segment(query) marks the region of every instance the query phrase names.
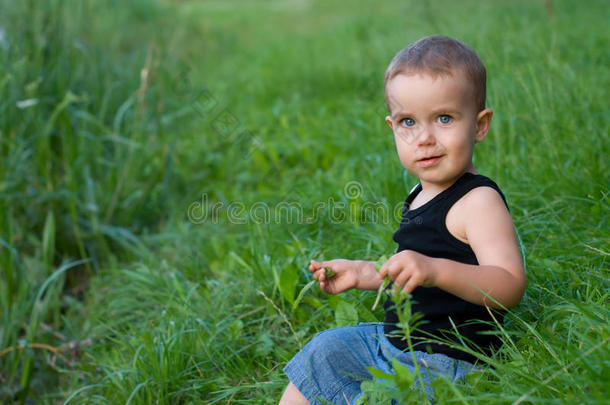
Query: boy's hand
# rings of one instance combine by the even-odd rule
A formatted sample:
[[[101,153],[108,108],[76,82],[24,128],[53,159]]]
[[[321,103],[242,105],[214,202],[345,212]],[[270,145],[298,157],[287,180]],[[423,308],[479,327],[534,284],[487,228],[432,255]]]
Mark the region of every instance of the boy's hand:
[[[309,271],[314,273],[313,278],[318,280],[321,289],[327,293],[332,294],[336,294],[347,290],[356,287],[358,276],[358,270],[363,262],[344,259],[336,259],[332,260],[319,262],[312,259],[310,263]],[[327,273],[327,268],[333,273]]]
[[[404,250],[390,257],[388,261],[383,264],[379,272],[380,277],[388,276],[394,283],[394,294],[402,287],[409,295],[416,287],[420,286],[429,287],[434,286],[436,275],[436,271],[429,257],[411,250]]]

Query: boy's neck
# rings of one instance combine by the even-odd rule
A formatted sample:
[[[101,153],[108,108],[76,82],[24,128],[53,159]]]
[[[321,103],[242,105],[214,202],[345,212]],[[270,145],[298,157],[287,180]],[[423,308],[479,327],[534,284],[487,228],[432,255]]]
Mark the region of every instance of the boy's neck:
[[[452,180],[442,184],[432,183],[425,182],[420,179],[420,183],[422,187],[421,191],[417,197],[421,200],[423,199],[423,203],[427,202],[442,192],[450,187],[460,178],[466,173],[479,174],[472,163],[467,169],[462,172]]]

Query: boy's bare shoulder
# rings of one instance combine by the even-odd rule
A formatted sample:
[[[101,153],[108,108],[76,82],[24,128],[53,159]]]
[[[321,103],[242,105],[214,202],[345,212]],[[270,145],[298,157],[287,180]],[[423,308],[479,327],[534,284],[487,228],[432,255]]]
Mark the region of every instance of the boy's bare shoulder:
[[[447,214],[446,219],[446,225],[450,233],[458,239],[469,244],[468,231],[474,228],[489,228],[505,227],[510,223],[512,227],[512,220],[502,197],[494,188],[487,186],[479,186],[469,191],[453,205]]]
[[[465,210],[474,210],[493,209],[499,207],[503,209],[503,211],[507,211],[507,209],[503,199],[499,192],[495,189],[489,186],[480,186],[471,190],[467,193],[459,200],[455,203],[462,205]]]

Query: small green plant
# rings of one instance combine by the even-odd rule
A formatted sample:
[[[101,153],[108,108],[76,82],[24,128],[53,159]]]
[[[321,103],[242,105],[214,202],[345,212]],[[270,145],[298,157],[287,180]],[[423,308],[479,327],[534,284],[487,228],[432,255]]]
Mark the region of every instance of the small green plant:
[[[378,289],[375,301],[371,309],[372,310],[374,311],[379,303],[382,295],[391,280],[390,280],[389,276],[386,276]],[[386,255],[382,255],[377,261],[376,264],[376,268],[377,272],[379,272],[384,263],[387,262],[388,259]]]
[[[411,334],[412,330],[419,326],[421,322],[421,314],[413,314],[411,310],[410,294],[401,289],[392,296],[392,301],[398,315],[402,338],[406,340],[409,353],[412,357],[412,367],[402,364],[396,359],[392,359],[392,374],[373,367],[368,368],[374,379],[365,381],[361,385],[362,394],[359,404],[366,404],[389,403],[393,399],[407,402],[429,403],[430,398],[428,397],[422,375],[421,367],[415,356]]]

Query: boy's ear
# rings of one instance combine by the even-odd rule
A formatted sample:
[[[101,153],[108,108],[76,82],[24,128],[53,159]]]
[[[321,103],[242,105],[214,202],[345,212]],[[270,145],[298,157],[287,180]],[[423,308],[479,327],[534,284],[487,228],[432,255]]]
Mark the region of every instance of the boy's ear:
[[[478,113],[475,131],[475,142],[480,142],[484,140],[488,133],[493,113],[492,109],[484,109]]]
[[[390,116],[386,116],[385,119],[386,122],[393,131],[393,124],[392,120]]]

